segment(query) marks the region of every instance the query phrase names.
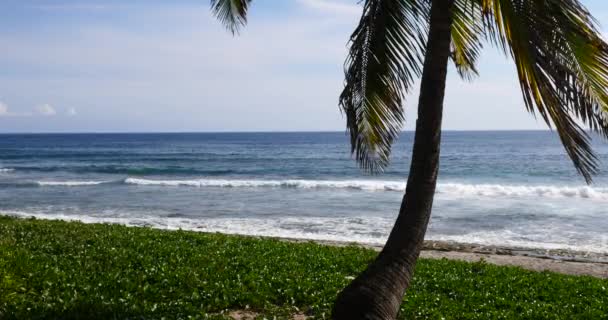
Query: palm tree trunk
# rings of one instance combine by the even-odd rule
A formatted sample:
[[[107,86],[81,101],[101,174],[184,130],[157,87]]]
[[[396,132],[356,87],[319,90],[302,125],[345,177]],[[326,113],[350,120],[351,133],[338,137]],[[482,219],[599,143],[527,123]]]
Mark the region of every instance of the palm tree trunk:
[[[448,61],[450,50],[452,16],[451,12],[454,0],[433,0],[431,5],[430,26],[421,84],[415,135],[411,165],[406,190],[397,220],[383,249],[374,262],[348,286],[339,295],[333,309],[333,319],[340,320],[364,319],[369,320],[384,320],[395,319],[407,288],[409,286],[422,245],[430,217],[436,185],[439,163],[442,114]]]

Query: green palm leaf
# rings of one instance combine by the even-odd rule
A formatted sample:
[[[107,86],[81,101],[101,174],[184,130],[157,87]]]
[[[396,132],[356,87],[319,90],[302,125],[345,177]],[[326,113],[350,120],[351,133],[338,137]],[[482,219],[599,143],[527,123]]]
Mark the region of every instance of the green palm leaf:
[[[451,50],[451,58],[455,65],[458,73],[463,79],[471,80],[479,74],[475,66],[483,46],[481,41],[484,37],[484,28],[483,23],[482,8],[478,2],[466,0],[456,0],[453,9],[453,16]]]
[[[578,0],[475,0],[480,1],[490,36],[494,42],[511,55],[515,62],[526,107],[532,114],[536,110],[550,127],[554,125],[567,152],[579,172],[583,175],[587,182],[591,182],[593,174],[597,172],[597,159],[591,148],[589,134],[578,124],[580,123],[608,138],[608,122],[606,118],[608,107],[608,46],[599,36],[592,17]]]
[[[239,29],[247,23],[247,11],[251,0],[211,0],[211,7],[214,14],[226,27],[232,34],[238,33]]]
[[[361,167],[372,171],[380,171],[388,165],[392,143],[397,137],[401,129],[404,118],[403,102],[405,93],[411,89],[413,81],[420,75],[428,25],[428,2],[413,0],[366,0],[363,9],[363,13],[358,26],[351,37],[351,46],[345,65],[345,86],[340,98],[340,104],[347,118],[347,127],[350,133],[352,151]]]

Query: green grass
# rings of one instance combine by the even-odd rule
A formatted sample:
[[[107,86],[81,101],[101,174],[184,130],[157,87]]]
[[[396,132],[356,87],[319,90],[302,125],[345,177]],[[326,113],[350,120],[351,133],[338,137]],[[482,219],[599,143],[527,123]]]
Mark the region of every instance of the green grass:
[[[376,252],[356,247],[332,247],[309,243],[291,243],[274,240],[180,231],[166,231],[144,228],[132,228],[116,225],[96,225],[56,221],[28,220],[0,217],[0,319],[173,319],[201,318],[221,319],[227,310],[251,308],[269,319],[281,319],[300,310],[319,319],[328,318],[336,293],[375,256]],[[403,303],[400,318],[413,319],[608,319],[608,281],[589,277],[575,277],[546,272],[538,273],[516,268],[443,260],[420,260],[412,287]]]

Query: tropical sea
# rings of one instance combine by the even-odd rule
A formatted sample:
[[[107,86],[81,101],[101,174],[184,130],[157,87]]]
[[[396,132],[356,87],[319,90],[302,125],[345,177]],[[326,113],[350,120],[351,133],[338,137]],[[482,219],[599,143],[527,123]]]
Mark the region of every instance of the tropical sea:
[[[371,176],[360,170],[350,155],[347,135],[343,132],[293,133],[34,134],[0,134],[0,214],[27,217],[119,223],[128,225],[175,229],[380,244],[385,241],[398,211],[408,171],[413,133],[403,133],[394,149],[391,165],[384,173]],[[554,133],[544,131],[448,132],[443,133],[440,178],[427,239],[486,245],[543,249],[564,249],[608,254],[608,144],[595,140],[595,149],[601,161],[600,172],[589,187],[577,173]]]

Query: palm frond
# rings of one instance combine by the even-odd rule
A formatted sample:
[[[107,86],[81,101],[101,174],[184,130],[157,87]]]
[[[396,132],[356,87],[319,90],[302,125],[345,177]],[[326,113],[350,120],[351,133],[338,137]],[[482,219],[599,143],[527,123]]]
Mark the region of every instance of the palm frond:
[[[471,80],[478,75],[476,64],[480,53],[483,47],[481,41],[484,34],[483,18],[480,3],[468,0],[456,0],[453,7],[453,21],[451,35],[452,39],[451,44],[451,58],[455,65],[458,73],[464,80]]]
[[[598,33],[595,23],[590,14],[578,0],[479,0],[481,4],[489,34],[493,41],[512,56],[515,62],[526,107],[532,113],[538,112],[549,126],[554,125],[567,152],[577,169],[589,184],[598,169],[597,158],[592,149],[589,134],[578,124],[580,123],[608,138],[608,46]]]
[[[428,1],[410,0],[367,0],[364,5],[362,17],[350,40],[350,49],[345,64],[345,86],[340,96],[340,105],[347,118],[347,128],[350,134],[352,151],[361,167],[373,172],[382,170],[388,165],[392,144],[400,132],[404,119],[403,99],[405,94],[411,88],[414,80],[420,76],[427,34],[429,5]]]
[[[239,29],[247,23],[247,12],[251,0],[211,0],[211,7],[214,14],[226,27],[232,34],[238,33]]]

